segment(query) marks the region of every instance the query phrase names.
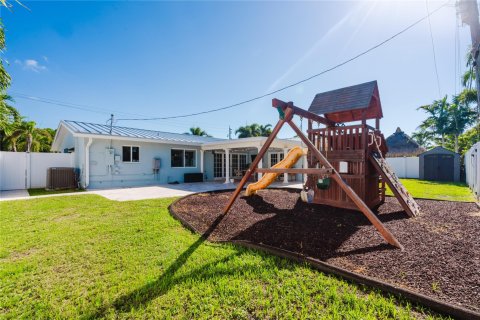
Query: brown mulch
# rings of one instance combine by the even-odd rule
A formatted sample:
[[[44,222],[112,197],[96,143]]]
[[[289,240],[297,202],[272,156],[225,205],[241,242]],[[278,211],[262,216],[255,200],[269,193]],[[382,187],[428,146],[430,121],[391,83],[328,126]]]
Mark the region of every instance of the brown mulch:
[[[209,236],[209,240],[246,240],[304,254],[357,273],[370,276],[426,295],[476,311],[480,310],[480,211],[475,203],[468,203],[426,200],[417,200],[423,212],[419,217],[409,219],[395,198],[388,197],[385,203],[377,210],[379,218],[406,249],[401,251],[386,244],[378,232],[360,212],[320,205],[303,203],[300,199],[298,190],[282,189],[261,190],[257,195],[250,197],[239,197],[232,208],[230,214],[224,218]],[[189,196],[178,201],[173,207],[177,215],[199,232],[204,233],[219,216],[232,191],[220,191]]]

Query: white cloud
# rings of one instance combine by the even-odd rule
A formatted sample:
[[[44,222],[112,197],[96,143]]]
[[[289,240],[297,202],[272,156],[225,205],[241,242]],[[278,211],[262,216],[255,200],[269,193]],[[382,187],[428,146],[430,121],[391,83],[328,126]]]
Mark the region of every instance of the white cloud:
[[[32,59],[27,59],[23,61],[16,59],[15,62],[15,64],[17,64],[23,67],[24,70],[28,70],[39,73],[40,72],[48,70],[46,66],[41,64],[36,60]]]

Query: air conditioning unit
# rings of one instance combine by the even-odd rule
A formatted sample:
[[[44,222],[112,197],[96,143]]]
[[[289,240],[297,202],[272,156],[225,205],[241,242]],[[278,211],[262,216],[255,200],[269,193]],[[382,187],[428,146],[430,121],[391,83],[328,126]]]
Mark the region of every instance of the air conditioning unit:
[[[47,169],[47,179],[46,188],[47,190],[64,189],[72,189],[77,187],[77,180],[75,170],[74,168],[66,167],[53,167]]]

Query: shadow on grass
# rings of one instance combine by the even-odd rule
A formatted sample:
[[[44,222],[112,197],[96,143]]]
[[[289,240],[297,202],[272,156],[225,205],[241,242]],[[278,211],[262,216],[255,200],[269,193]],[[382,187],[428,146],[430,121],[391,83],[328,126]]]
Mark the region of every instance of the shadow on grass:
[[[212,267],[220,263],[225,263],[236,257],[241,256],[244,252],[238,252],[223,258],[201,266],[182,276],[175,277],[178,270],[186,263],[189,258],[206,240],[216,228],[226,215],[221,215],[215,220],[206,232],[176,259],[162,275],[155,280],[118,298],[110,304],[103,306],[87,316],[86,318],[100,318],[105,316],[107,311],[111,308],[121,312],[127,312],[138,308],[156,298],[165,294],[176,285],[183,283],[190,279],[195,278],[199,280],[203,280],[236,274],[254,269],[254,266],[225,270],[217,270]]]

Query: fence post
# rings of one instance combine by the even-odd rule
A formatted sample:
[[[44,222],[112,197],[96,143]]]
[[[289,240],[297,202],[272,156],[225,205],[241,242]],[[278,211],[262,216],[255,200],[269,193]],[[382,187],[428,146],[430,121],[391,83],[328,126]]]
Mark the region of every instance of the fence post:
[[[25,170],[26,178],[25,189],[27,189],[31,188],[31,153],[27,152],[25,153],[26,157],[26,163]]]

